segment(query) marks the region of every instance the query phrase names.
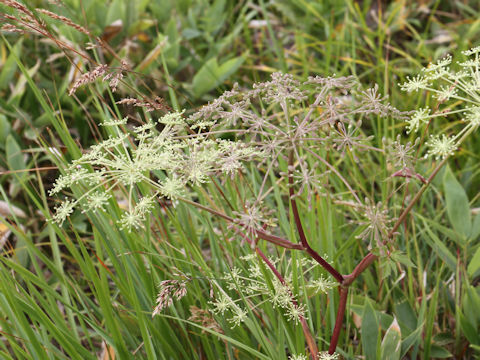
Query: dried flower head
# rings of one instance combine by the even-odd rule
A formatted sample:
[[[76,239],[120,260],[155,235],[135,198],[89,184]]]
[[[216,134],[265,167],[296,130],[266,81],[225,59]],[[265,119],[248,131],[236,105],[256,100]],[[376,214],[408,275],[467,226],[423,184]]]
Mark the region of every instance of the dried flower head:
[[[210,329],[218,333],[224,334],[224,332],[209,310],[201,309],[195,306],[190,306],[190,311],[191,315],[188,320],[198,323],[203,327],[207,329]],[[206,331],[202,329],[202,333],[206,333]]]
[[[361,226],[365,226],[364,230],[356,237],[365,240],[369,240],[369,247],[370,249],[374,247],[382,249],[384,241],[387,240],[392,220],[388,215],[388,211],[381,202],[373,203],[370,199],[366,198],[364,204],[357,205],[357,210],[363,215],[363,219],[355,222]]]

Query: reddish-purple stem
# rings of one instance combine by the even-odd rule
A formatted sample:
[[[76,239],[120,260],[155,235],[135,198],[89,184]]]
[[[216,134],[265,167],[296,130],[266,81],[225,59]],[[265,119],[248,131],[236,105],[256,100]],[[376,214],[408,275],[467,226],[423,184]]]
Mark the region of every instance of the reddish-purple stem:
[[[343,323],[346,306],[348,295],[348,287],[343,287],[343,285],[340,289],[340,298],[337,313],[334,330],[331,339],[329,349],[329,355],[335,353]]]
[[[294,191],[292,170],[289,168],[288,175],[289,187],[290,203],[291,203],[294,220],[297,228],[301,243],[309,255],[313,257],[314,259],[340,283],[342,283],[344,279],[342,275],[326,261],[314,250],[310,246],[306,238],[299,214],[295,199],[294,198],[295,193]],[[289,167],[293,165],[293,154],[291,151],[289,159]]]

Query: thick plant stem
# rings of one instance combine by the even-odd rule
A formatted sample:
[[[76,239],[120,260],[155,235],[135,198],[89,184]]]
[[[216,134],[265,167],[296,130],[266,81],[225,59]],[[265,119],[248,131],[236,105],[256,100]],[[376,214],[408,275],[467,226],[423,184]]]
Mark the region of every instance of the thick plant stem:
[[[331,354],[335,353],[339,338],[340,334],[343,324],[346,307],[347,300],[348,296],[348,287],[343,287],[343,285],[340,289],[340,297],[335,324],[334,330],[332,335],[328,352]]]
[[[293,174],[291,168],[288,171],[289,193],[291,205],[295,223],[300,239],[301,243],[309,255],[311,256],[327,271],[340,283],[342,283],[344,279],[342,275],[334,268],[314,250],[310,246],[307,240],[301,221],[296,203],[293,182]],[[290,152],[289,159],[289,169],[293,164],[293,152]]]
[[[348,288],[358,276],[370,266],[374,261],[378,259],[378,256],[370,252],[360,261],[350,275],[344,275],[342,285],[340,292],[340,300],[333,334],[332,335],[329,351],[330,355],[334,353],[337,345],[342,325],[343,325],[344,315],[348,293]],[[392,239],[396,233],[397,228],[398,229],[419,199],[424,192],[428,187],[440,170],[446,163],[448,158],[445,158],[440,162],[408,205],[398,218],[392,229],[388,234],[388,238]]]
[[[377,259],[377,256],[372,253],[369,253],[362,259],[352,272],[351,274],[347,275],[344,276],[344,280],[342,284],[344,286],[349,286],[361,273]]]

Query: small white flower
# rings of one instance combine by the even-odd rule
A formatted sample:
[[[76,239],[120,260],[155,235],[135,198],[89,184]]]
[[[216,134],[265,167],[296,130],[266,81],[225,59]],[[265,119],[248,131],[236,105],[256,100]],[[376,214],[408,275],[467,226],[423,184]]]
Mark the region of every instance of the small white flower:
[[[472,125],[470,126],[479,126],[480,124],[480,107],[476,106],[477,107],[472,107],[468,109],[468,113],[465,117],[465,121],[466,121]]]
[[[429,82],[427,78],[423,76],[419,75],[418,75],[411,78],[407,76],[407,80],[404,84],[399,84],[401,88],[402,91],[405,91],[410,92],[417,91],[420,89],[425,89],[429,84]]]
[[[286,315],[287,316],[289,320],[294,321],[297,325],[301,318],[305,318],[305,308],[306,308],[304,304],[300,305],[296,305],[291,302],[290,301],[290,305],[287,310]]]
[[[315,294],[320,292],[322,293],[326,293],[336,285],[336,283],[330,280],[323,277],[323,274],[321,277],[310,282],[307,286],[309,288],[314,289]]]
[[[416,111],[415,112],[409,120],[407,120],[407,133],[413,132],[417,132],[419,128],[421,123],[423,123],[427,122],[429,117],[430,111],[430,109],[424,108]]]
[[[247,311],[242,309],[238,307],[236,307],[236,309],[235,314],[231,317],[233,318],[228,319],[229,322],[233,324],[232,327],[233,328],[240,325],[242,323],[247,319]]]
[[[454,138],[451,138],[442,133],[442,137],[438,136],[432,135],[427,143],[429,149],[426,156],[432,156],[436,158],[436,159],[445,158],[453,154],[458,147],[456,143]]]
[[[279,283],[281,282],[277,280],[273,282],[274,288],[272,292],[271,290],[271,300],[273,307],[280,307],[284,308],[288,307],[291,303],[291,294],[289,288],[281,283]]]
[[[104,122],[99,125],[101,126],[115,126],[126,125],[128,119],[126,116],[125,118],[116,120],[114,119],[105,120]]]
[[[62,225],[65,220],[73,213],[74,207],[76,203],[70,200],[65,201],[55,208],[56,212],[54,216],[52,217],[53,221],[59,224],[60,225]]]
[[[167,125],[185,125],[186,121],[184,120],[182,115],[184,114],[185,110],[180,111],[182,112],[176,112],[168,113],[158,120],[159,123]]]
[[[185,185],[181,179],[175,176],[173,176],[163,180],[163,181],[160,185],[160,190],[162,195],[169,199],[174,199],[180,196],[182,196]]]
[[[468,60],[464,62],[458,63],[461,66],[465,68],[475,68],[480,65],[480,63],[479,59],[476,59],[472,60]]]
[[[132,212],[125,212],[119,221],[120,229],[121,230],[126,229],[129,231],[134,228],[137,229],[142,228],[143,226],[144,217],[140,214],[134,211],[130,211]]]
[[[307,356],[303,354],[295,354],[297,355],[293,355],[289,356],[289,360],[308,360]]]
[[[111,195],[105,192],[97,191],[93,193],[88,195],[86,199],[86,205],[82,211],[82,213],[88,212],[89,211],[93,211],[102,210],[104,206],[108,203],[108,201],[111,197]]]
[[[147,215],[152,209],[154,205],[154,201],[155,197],[153,196],[145,196],[140,199],[136,205],[134,211],[143,216]]]
[[[212,312],[215,314],[219,314],[223,315],[225,311],[230,309],[230,308],[234,307],[234,304],[232,300],[228,295],[224,294],[222,294],[217,300],[213,302],[209,302],[213,307]]]
[[[445,67],[451,64],[452,60],[452,55],[448,55],[443,58],[439,60],[438,60],[436,64],[430,63],[427,68],[424,68],[423,71],[429,73],[437,72],[438,71],[442,72],[442,70],[445,70]]]
[[[470,73],[464,70],[460,70],[462,71],[454,72],[449,72],[447,75],[452,81],[457,82],[460,80],[470,76]]]
[[[462,54],[466,56],[469,56],[480,53],[480,46],[477,46],[465,51],[462,51]]]
[[[457,91],[456,87],[454,86],[443,86],[438,90],[440,91],[436,94],[436,98],[441,102],[447,101],[448,100],[452,97],[456,95]]]
[[[322,352],[320,353],[319,354],[319,360],[337,360],[339,356],[337,353],[331,354],[330,354],[327,352]]]

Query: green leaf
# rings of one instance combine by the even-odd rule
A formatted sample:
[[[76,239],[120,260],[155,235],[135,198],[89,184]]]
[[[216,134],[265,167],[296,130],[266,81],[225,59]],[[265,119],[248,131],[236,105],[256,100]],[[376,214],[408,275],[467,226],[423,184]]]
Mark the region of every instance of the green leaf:
[[[27,167],[20,147],[17,143],[12,135],[8,135],[6,141],[6,149],[7,163],[11,170],[23,170]]]
[[[409,267],[415,267],[415,265],[408,256],[400,251],[396,251],[398,250],[394,251],[390,254],[390,255],[393,260],[398,262]]]
[[[381,360],[399,360],[401,353],[401,330],[395,317],[393,321],[387,330],[381,344],[381,355],[382,353]]]
[[[11,126],[5,115],[1,114],[0,115],[0,148],[3,149],[5,148],[5,145],[7,137],[10,133],[11,129]]]
[[[125,20],[125,5],[123,1],[124,0],[115,0],[109,5],[108,9],[109,9],[107,14],[106,17],[105,25],[109,25],[113,23],[114,21],[119,20]]]
[[[406,300],[395,304],[395,312],[396,316],[399,320],[400,324],[404,330],[404,331],[408,330],[407,332],[413,331],[417,327],[418,321],[415,312],[412,307],[410,303]]]
[[[362,339],[363,355],[366,357],[364,358],[373,360],[377,359],[377,346],[379,334],[379,322],[376,315],[375,311],[369,299],[366,299],[363,310],[362,323],[361,327]]]
[[[480,320],[480,314],[477,309],[480,309],[480,295],[474,286],[468,285],[466,293],[466,296],[464,296],[462,304],[462,309],[464,313],[469,314],[468,318],[472,325],[476,328],[479,326]]]
[[[467,268],[467,272],[470,277],[473,277],[476,272],[480,269],[480,247],[478,247],[475,253],[469,263]]]
[[[418,328],[409,335],[402,341],[402,345],[401,358],[403,358],[414,344],[421,340],[421,337],[423,328],[423,324],[421,324]]]
[[[472,228],[470,236],[470,240],[476,240],[477,238],[480,234],[480,213],[478,213],[475,217],[473,221]]]
[[[447,350],[437,345],[432,345],[431,350],[431,358],[451,358],[454,356]]]
[[[197,98],[223,83],[229,76],[236,72],[245,60],[244,56],[239,56],[227,61],[219,66],[216,58],[212,58],[205,63],[194,77],[193,79],[192,86],[193,94]]]
[[[27,77],[23,74],[22,74],[19,79],[16,83],[15,86],[11,92],[10,98],[9,99],[9,103],[12,99],[16,98],[19,98],[24,94],[27,82]],[[41,62],[39,59],[38,59],[35,65],[29,69],[27,70],[28,74],[29,77],[33,78],[33,77],[37,72],[40,66]]]
[[[443,182],[446,198],[447,214],[452,225],[456,232],[462,235],[464,240],[470,235],[472,226],[470,208],[467,194],[461,185],[457,180],[449,167],[447,167],[444,175]]]
[[[425,239],[437,254],[453,272],[456,270],[456,259],[455,257],[446,246],[430,228],[425,220],[422,219],[425,229],[428,235],[424,237]]]
[[[20,38],[20,39],[10,50],[11,52],[8,57],[6,61],[2,64],[1,68],[0,77],[0,90],[4,90],[8,85],[13,78],[17,69],[16,57],[20,56],[21,46],[24,38]]]
[[[464,315],[461,310],[457,307],[457,311],[459,312],[460,322],[461,328],[463,333],[469,342],[473,344],[480,345],[480,337],[478,331]]]

